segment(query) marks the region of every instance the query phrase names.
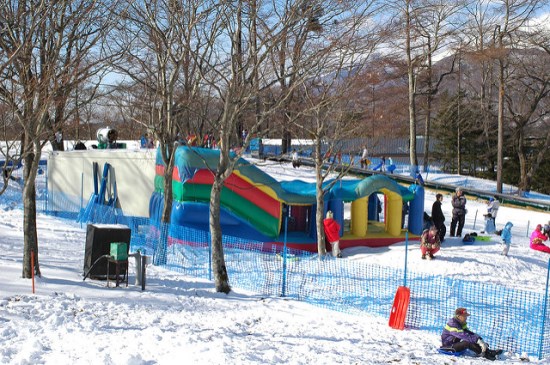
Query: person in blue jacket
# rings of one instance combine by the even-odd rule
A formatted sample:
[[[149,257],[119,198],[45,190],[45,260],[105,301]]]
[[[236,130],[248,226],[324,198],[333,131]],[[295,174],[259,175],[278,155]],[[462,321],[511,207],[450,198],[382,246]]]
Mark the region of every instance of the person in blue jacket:
[[[501,238],[503,246],[503,250],[501,254],[507,257],[511,243],[512,234],[511,233],[511,228],[513,227],[513,223],[511,222],[507,222],[504,228],[501,233]]]
[[[455,310],[455,315],[450,319],[448,321],[441,335],[442,344],[442,348],[451,349],[456,352],[461,352],[468,349],[474,352],[478,355],[490,360],[496,360],[496,358],[503,350],[490,350],[487,345],[479,335],[469,330],[467,324],[467,319],[470,315],[465,308],[460,307]]]

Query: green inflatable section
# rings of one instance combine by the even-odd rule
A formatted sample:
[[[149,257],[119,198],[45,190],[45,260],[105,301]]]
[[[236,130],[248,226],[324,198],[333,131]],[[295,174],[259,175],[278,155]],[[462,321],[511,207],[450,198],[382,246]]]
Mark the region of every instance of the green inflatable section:
[[[246,220],[261,232],[271,237],[276,237],[279,233],[279,220],[268,213],[247,199],[224,187],[221,193],[221,206]],[[174,199],[178,201],[187,201],[210,202],[211,186],[204,184],[182,184],[177,182],[173,182],[173,187]],[[254,222],[250,221],[249,217],[254,217]]]
[[[221,196],[221,206],[230,211],[247,221],[260,231],[265,234],[271,237],[276,237],[279,233],[279,219],[273,216],[262,209],[245,198],[224,187]],[[211,185],[201,184],[183,184],[174,180],[172,182],[172,192],[174,200],[182,202],[189,201],[209,203],[211,190]],[[157,175],[155,178],[155,191],[164,193],[163,179],[162,176]],[[251,221],[252,216],[255,220]]]

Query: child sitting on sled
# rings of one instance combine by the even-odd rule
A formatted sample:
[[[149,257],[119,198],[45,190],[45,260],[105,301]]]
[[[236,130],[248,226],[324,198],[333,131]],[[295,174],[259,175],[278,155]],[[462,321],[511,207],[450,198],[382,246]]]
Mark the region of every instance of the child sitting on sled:
[[[496,360],[497,356],[504,352],[501,350],[493,350],[489,349],[487,344],[483,341],[482,337],[468,329],[467,324],[467,319],[470,315],[465,308],[457,308],[453,317],[449,319],[441,335],[442,345],[441,350],[458,353],[463,352],[468,349],[489,360]]]

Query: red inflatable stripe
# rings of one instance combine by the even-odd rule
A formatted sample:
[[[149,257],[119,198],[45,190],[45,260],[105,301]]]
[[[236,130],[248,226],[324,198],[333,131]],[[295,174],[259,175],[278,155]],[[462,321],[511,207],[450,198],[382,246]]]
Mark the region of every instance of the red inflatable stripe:
[[[179,170],[177,166],[174,166],[172,174],[172,179],[178,182],[182,182],[181,181],[179,174]],[[156,175],[158,175],[163,176],[164,174],[165,169],[164,165],[156,165],[155,167],[155,171]]]
[[[278,219],[280,218],[281,210],[281,203],[245,180],[233,173],[225,182],[224,186],[240,196],[245,198],[267,212],[274,217]],[[187,181],[186,183],[197,184],[206,184],[211,185],[214,179],[211,171],[205,169],[201,169],[195,173],[193,179]]]

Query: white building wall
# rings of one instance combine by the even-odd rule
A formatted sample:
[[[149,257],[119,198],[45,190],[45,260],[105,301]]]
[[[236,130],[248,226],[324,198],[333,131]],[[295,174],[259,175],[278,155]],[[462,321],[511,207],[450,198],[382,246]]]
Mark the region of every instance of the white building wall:
[[[113,167],[116,180],[118,201],[124,214],[130,216],[149,217],[149,200],[154,189],[155,163],[156,149],[124,150],[104,149],[106,150],[91,150],[56,152],[48,152],[47,163],[47,188],[49,196],[48,209],[56,211],[79,211],[81,205],[86,206],[90,197],[94,193],[93,162],[98,162],[99,179],[98,185],[100,185],[103,172],[104,164],[108,163]]]

